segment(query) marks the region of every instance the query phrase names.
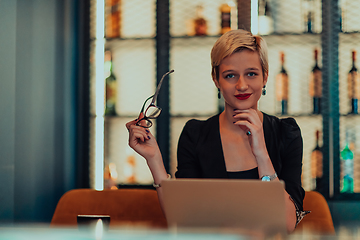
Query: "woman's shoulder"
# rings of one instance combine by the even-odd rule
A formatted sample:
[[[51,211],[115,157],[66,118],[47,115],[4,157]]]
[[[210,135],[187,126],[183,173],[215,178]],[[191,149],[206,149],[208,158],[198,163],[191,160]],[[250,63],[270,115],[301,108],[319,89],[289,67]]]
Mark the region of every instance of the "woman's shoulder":
[[[301,133],[300,128],[295,119],[291,117],[283,118],[279,118],[275,116],[264,113],[263,112],[264,118],[265,119],[267,119],[272,127],[278,129],[282,134],[283,135],[289,137],[296,137],[301,136]]]
[[[299,127],[295,119],[291,117],[284,118],[280,118],[276,116],[271,115],[264,113],[263,112],[264,118],[265,118],[269,120],[271,124],[277,124],[281,126],[286,128],[290,128],[299,129]]]
[[[214,127],[218,122],[218,115],[215,115],[205,120],[193,119],[188,120],[183,128],[183,129],[180,136],[180,142],[184,139],[186,139],[186,141],[194,142],[198,142],[199,138],[202,136],[204,136],[210,132],[213,131]]]
[[[219,120],[219,114],[218,114],[204,120],[196,119],[191,119],[187,121],[184,128],[191,129],[200,129],[200,128],[212,126],[218,124]]]

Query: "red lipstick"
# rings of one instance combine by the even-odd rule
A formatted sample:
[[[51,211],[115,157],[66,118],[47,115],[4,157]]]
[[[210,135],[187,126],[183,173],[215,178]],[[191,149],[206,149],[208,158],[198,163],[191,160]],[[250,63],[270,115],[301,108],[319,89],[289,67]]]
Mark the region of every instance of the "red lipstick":
[[[236,98],[240,100],[245,100],[249,98],[252,94],[239,94],[234,96],[236,97]]]

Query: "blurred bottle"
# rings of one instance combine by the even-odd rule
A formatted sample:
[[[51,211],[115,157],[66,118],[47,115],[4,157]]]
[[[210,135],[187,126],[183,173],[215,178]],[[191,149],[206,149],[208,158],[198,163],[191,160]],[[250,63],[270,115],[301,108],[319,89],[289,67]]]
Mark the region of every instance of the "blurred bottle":
[[[221,20],[221,29],[220,33],[221,35],[231,30],[231,7],[229,4],[225,3],[220,6]]]
[[[136,162],[135,156],[131,155],[129,156],[127,156],[125,166],[124,172],[125,171],[126,182],[130,184],[132,184],[136,183],[136,176],[135,172]]]
[[[266,35],[271,34],[274,30],[273,19],[271,14],[271,10],[270,6],[269,1],[265,0],[260,0],[259,3],[259,8],[258,27],[258,33],[261,35]]]
[[[359,157],[356,150],[355,146],[355,142],[353,139],[350,141],[349,148],[353,154],[353,188],[353,192],[359,192],[359,171]],[[355,136],[355,133],[354,134]]]
[[[316,132],[316,145],[311,154],[311,168],[312,178],[315,179],[315,185],[314,190],[319,191],[321,191],[322,185],[323,167],[322,163],[323,159],[323,156],[321,148],[319,145],[320,132],[318,129]]]
[[[346,132],[346,143],[344,149],[340,152],[341,164],[341,174],[342,178],[341,180],[342,184],[341,193],[353,193],[354,185],[353,178],[354,180],[354,163],[353,159],[354,155],[349,146],[350,144],[349,136],[349,132],[347,130]]]
[[[120,6],[121,1],[119,0],[106,0],[106,4],[105,9],[106,13],[105,22],[106,20],[105,27],[105,34],[106,38],[119,38],[120,36],[120,30],[121,22],[120,24],[121,18],[121,4]]]
[[[353,136],[352,141],[349,147],[352,152],[353,152],[354,156],[354,192],[360,192],[360,155],[355,145],[356,141],[356,135],[357,135],[356,131],[353,131]]]
[[[303,0],[302,7],[303,5],[304,19],[304,32],[309,33],[313,33],[314,31],[314,0]]]
[[[105,61],[104,65],[105,73],[105,82],[106,86],[105,91],[106,91],[105,98],[106,96],[105,103],[105,115],[108,116],[115,116],[116,114],[116,108],[117,88],[117,83],[115,75],[114,76],[113,71],[112,60],[111,51],[105,51]]]
[[[281,102],[281,114],[285,115],[286,114],[288,113],[288,91],[289,81],[287,71],[285,70],[284,63],[284,53],[280,52],[281,69],[279,73],[276,76],[276,97],[278,102]]]
[[[194,20],[194,25],[195,35],[198,36],[206,36],[207,34],[207,21],[204,19],[203,14],[203,7],[202,5],[198,5],[196,8],[196,17]]]
[[[360,76],[355,65],[356,59],[356,51],[352,51],[352,67],[349,72],[348,75],[348,96],[351,102],[351,111],[350,113],[354,114],[358,114],[358,101],[360,97]]]
[[[345,2],[344,0],[339,0],[338,2],[339,18],[340,27],[339,31],[341,32],[345,31],[344,32],[346,31],[344,25],[344,10],[343,6]]]
[[[105,184],[104,183],[105,189],[118,189],[116,181],[118,177],[118,176],[115,163],[111,163],[105,166],[104,178]]]
[[[130,184],[134,184],[137,182],[136,171],[136,159],[134,151],[128,146],[127,145],[126,152],[126,157],[123,171],[126,183]]]
[[[309,93],[310,95],[313,99],[313,114],[320,114],[321,112],[321,107],[322,87],[322,73],[321,69],[318,65],[318,51],[319,50],[315,49],[314,54],[315,64],[313,68],[310,76],[309,87]]]
[[[311,11],[310,10],[307,14],[306,26],[307,28],[306,27],[307,31],[305,32],[309,33],[313,33],[313,12]]]

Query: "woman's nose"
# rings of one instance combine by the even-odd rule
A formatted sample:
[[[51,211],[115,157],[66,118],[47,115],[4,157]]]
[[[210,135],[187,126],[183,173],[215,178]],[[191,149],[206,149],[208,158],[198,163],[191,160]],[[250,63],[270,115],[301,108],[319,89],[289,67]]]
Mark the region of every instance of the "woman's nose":
[[[248,87],[248,85],[245,80],[241,77],[239,77],[239,78],[236,85],[236,89],[240,91],[246,91]]]

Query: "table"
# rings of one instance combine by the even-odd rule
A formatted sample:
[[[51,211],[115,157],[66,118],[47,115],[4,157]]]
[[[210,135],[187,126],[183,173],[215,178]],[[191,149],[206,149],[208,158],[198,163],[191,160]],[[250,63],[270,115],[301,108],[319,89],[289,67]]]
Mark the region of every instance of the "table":
[[[336,235],[321,235],[308,232],[304,232],[285,236],[279,236],[265,237],[259,233],[255,233],[240,231],[236,233],[234,232],[223,230],[220,231],[199,229],[189,230],[165,230],[145,228],[136,226],[135,227],[127,226],[116,228],[109,228],[108,230],[104,230],[104,228],[96,229],[96,227],[86,228],[52,228],[47,225],[23,225],[19,226],[0,226],[0,240],[26,240],[50,240],[58,240],[62,239],[71,240],[75,239],[84,240],[94,239],[95,240],[113,240],[117,239],[138,240],[211,240],[263,240],[267,239],[274,240],[320,240],[324,239],[329,240],[335,240],[360,239],[360,226],[343,226],[338,228]]]

